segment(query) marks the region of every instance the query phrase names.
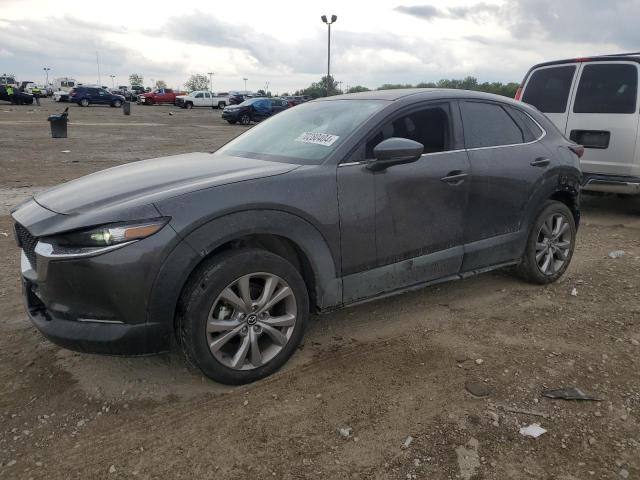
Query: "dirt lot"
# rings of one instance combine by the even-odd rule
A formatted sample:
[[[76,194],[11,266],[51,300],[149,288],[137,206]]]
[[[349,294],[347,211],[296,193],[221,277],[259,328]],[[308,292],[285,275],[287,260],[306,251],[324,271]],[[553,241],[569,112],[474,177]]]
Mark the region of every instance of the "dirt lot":
[[[76,354],[51,345],[28,323],[19,294],[18,251],[14,246],[7,209],[36,190],[110,166],[141,159],[192,151],[212,151],[244,128],[223,123],[217,110],[182,111],[173,107],[135,107],[131,118],[109,107],[70,108],[70,139],[51,140],[45,116],[61,108],[47,101],[42,108],[0,106],[0,316],[0,478],[155,478],[208,478],[543,479],[640,479],[640,201],[612,198],[586,198],[576,254],[570,270],[558,284],[543,288],[524,284],[501,271],[313,318],[304,345],[284,370],[268,379],[242,388],[222,387],[187,369],[179,355],[129,359]],[[601,397],[601,403],[552,400],[540,396],[543,388],[575,386]],[[520,435],[520,426],[539,422],[548,432],[536,439]],[[464,387],[469,381],[487,389],[488,397],[476,398]],[[623,249],[624,257],[613,259],[607,254]]]

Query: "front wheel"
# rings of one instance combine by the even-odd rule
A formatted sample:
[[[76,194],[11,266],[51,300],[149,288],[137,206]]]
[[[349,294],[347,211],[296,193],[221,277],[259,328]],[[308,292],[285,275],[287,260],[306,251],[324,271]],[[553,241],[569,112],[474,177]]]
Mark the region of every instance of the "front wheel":
[[[196,270],[181,297],[178,319],[180,340],[185,356],[207,376],[216,381],[226,384],[246,384],[270,375],[279,369],[293,354],[301,341],[309,312],[309,300],[305,283],[299,271],[284,258],[263,250],[247,249],[227,252],[210,259]]]
[[[520,277],[531,283],[544,284],[555,282],[564,274],[570,263],[575,248],[576,232],[575,219],[570,209],[560,201],[549,201],[537,216],[529,234],[525,252],[517,271]]]
[[[249,114],[242,114],[240,118],[240,123],[243,125],[249,125],[251,121],[251,118]]]
[[[85,98],[86,99],[82,99],[79,104],[80,106],[85,107],[89,106],[89,100]]]
[[[219,102],[218,105],[218,109],[224,109],[226,107],[226,103],[224,102]]]
[[[120,108],[122,104],[123,103],[119,100],[116,100],[113,104],[112,106],[116,108]]]
[[[193,104],[189,102],[188,101],[185,105],[186,110],[187,109],[191,109],[193,108]]]

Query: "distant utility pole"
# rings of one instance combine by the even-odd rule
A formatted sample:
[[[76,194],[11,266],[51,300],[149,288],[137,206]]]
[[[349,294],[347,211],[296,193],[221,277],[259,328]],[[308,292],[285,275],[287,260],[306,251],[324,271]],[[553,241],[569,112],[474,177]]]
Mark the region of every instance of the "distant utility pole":
[[[45,85],[47,88],[49,84],[48,77],[48,73],[51,69],[48,67],[44,67],[43,70],[45,71],[46,77],[46,81]]]
[[[210,81],[210,91],[213,92],[212,83],[212,78],[214,74],[214,72],[208,72],[209,77]]]
[[[98,85],[101,86],[102,86],[101,80],[100,67],[99,60],[98,51],[96,51],[96,57],[98,72]]]
[[[247,80],[248,80],[247,78],[243,78],[244,84],[244,88],[246,94],[247,91]]]
[[[112,81],[112,88],[115,88],[114,78],[115,80],[116,76],[115,75],[111,74],[112,75],[108,75],[111,77]]]
[[[265,82],[265,89],[264,87],[265,94],[268,92],[269,88],[269,82],[267,82],[269,81]]]
[[[331,38],[331,25],[337,21],[337,16],[332,14],[329,22],[326,15],[322,15],[321,18],[324,23],[328,25],[328,48],[327,71],[327,75],[326,84],[327,96],[329,96],[330,90],[330,60]]]

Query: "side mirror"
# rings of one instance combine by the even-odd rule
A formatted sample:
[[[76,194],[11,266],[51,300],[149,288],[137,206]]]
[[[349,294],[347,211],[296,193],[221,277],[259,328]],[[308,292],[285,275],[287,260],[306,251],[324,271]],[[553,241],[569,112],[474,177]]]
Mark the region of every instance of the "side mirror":
[[[368,164],[367,168],[373,171],[378,171],[383,170],[393,165],[411,163],[419,159],[424,150],[424,146],[420,143],[409,139],[403,138],[393,137],[380,142],[373,150],[375,160]]]

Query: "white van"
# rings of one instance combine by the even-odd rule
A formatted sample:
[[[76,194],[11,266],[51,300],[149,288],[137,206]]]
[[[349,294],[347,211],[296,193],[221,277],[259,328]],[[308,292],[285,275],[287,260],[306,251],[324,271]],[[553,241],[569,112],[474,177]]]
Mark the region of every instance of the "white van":
[[[637,143],[639,134],[640,104],[638,97],[638,71],[640,67],[640,53],[574,59],[550,62],[537,65],[530,69],[516,95],[516,99],[533,105],[546,114],[566,136],[586,148],[580,164],[584,175],[583,190],[623,194],[640,194],[640,147]]]

